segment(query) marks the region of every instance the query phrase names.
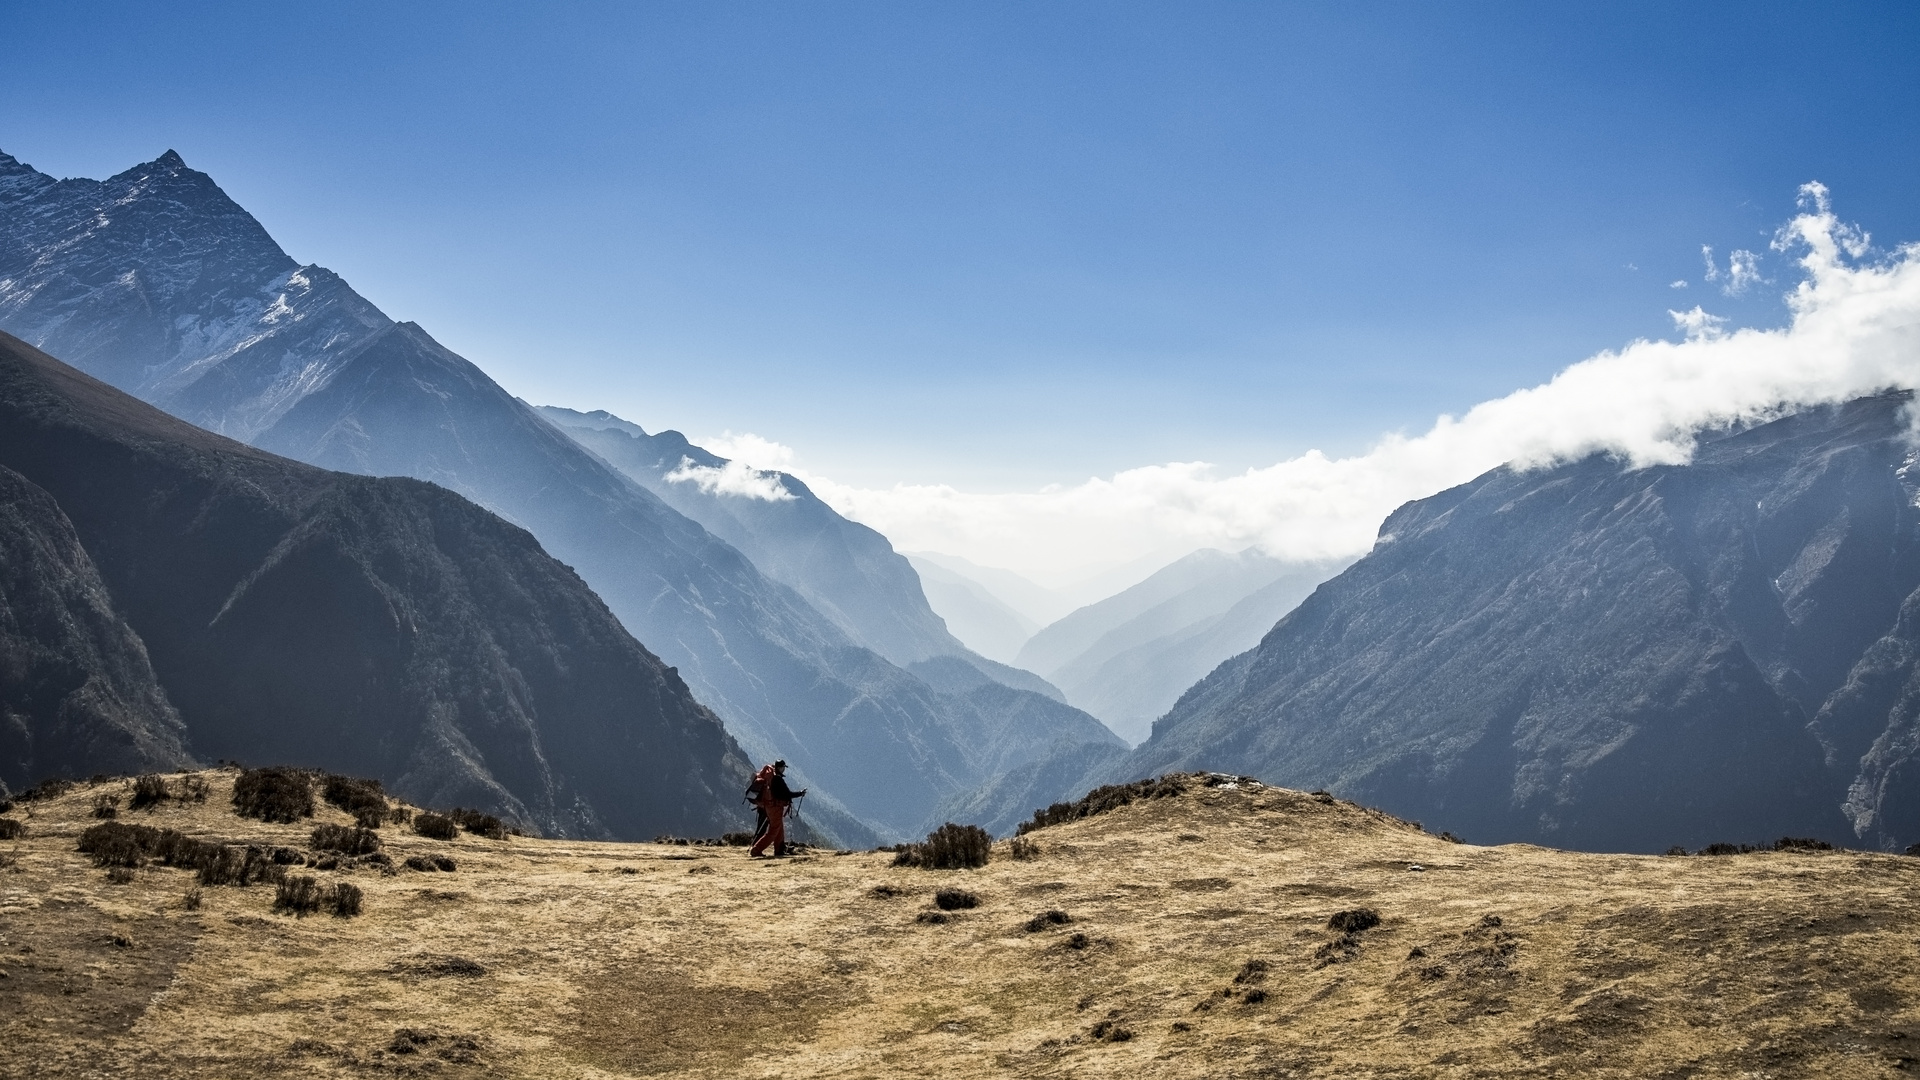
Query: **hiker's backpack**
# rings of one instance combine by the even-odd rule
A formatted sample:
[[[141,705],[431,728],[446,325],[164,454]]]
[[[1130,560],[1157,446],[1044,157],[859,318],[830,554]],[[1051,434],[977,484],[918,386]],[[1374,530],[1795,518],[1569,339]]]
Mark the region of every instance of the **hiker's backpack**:
[[[745,801],[757,805],[766,801],[770,788],[770,784],[773,773],[772,766],[764,766],[755,776],[745,793]]]

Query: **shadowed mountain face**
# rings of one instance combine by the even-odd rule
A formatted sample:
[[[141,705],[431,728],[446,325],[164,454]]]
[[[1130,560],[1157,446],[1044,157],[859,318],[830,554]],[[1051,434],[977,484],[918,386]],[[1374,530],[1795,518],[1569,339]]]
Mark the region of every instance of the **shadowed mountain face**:
[[[181,744],[184,729],[152,669],[144,644],[117,612],[107,586],[55,499],[15,471],[0,465],[0,795],[47,776],[174,769],[194,763]]]
[[[1145,775],[1178,765],[1247,773],[1299,787],[1326,787],[1485,842],[1524,840],[1591,849],[1645,850],[1795,834],[1894,849],[1920,840],[1920,526],[1900,395],[1887,395],[1702,440],[1691,465],[1630,470],[1601,456],[1545,471],[1500,470],[1395,512],[1372,553],[1318,590],[1250,651],[1227,662],[1190,690],[1118,772]]]
[[[107,181],[56,181],[0,156],[0,325],[39,345],[73,349],[77,364],[196,423],[312,464],[368,474],[413,476],[450,488],[532,532],[547,551],[580,573],[631,632],[677,669],[756,757],[787,757],[807,782],[883,833],[915,834],[943,797],[987,779],[1000,754],[970,708],[949,709],[934,688],[861,645],[793,589],[767,577],[743,554],[560,432],[414,324],[394,324],[323,268],[295,266],[212,181],[171,154]],[[1020,743],[1048,747],[1099,727],[1086,719]],[[849,820],[840,832],[853,841],[870,835]]]
[[[165,415],[0,333],[0,484],[8,485],[0,527],[8,586],[0,640],[29,663],[6,667],[8,726],[32,749],[31,767],[44,771],[166,766],[185,760],[182,741],[199,757],[295,762],[381,778],[420,804],[485,806],[549,833],[636,838],[667,831],[708,833],[735,826],[749,765],[716,716],[695,701],[682,680],[636,642],[578,576],[548,556],[532,536],[452,493],[421,481],[353,476],[316,469],[216,436]],[[75,670],[47,675],[49,655]]]

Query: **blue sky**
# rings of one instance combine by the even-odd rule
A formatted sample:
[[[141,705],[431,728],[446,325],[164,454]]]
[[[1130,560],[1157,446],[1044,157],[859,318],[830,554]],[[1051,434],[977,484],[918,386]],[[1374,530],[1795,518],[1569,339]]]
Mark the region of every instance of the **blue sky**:
[[[31,4],[0,0],[0,148],[54,175],[105,176],[174,147],[254,212],[295,258],[331,266],[395,318],[415,320],[529,400],[613,411],[697,436],[749,431],[793,448],[806,468],[852,485],[937,484],[1011,492],[1175,460],[1261,467],[1316,447],[1338,456],[1543,379],[1598,350],[1674,333],[1667,309],[1699,304],[1740,324],[1779,325],[1790,268],[1766,247],[1806,180],[1828,184],[1840,213],[1885,241],[1920,240],[1920,5],[1876,4],[541,4]],[[1760,252],[1763,283],[1733,298],[1703,282],[1702,245]]]

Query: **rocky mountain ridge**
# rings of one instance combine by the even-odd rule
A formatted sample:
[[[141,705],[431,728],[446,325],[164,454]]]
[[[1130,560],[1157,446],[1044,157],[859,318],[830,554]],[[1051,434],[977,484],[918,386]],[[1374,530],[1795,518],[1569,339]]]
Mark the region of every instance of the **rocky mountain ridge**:
[[[169,769],[203,758],[297,763],[379,778],[424,806],[479,806],[543,832],[565,836],[639,837],[740,827],[737,793],[751,771],[738,746],[674,671],[637,643],[579,577],[547,555],[531,535],[442,488],[410,479],[380,479],[323,471],[213,434],[162,413],[0,332],[0,581],[0,655],[6,724],[0,731],[0,781],[15,788],[50,775]]]

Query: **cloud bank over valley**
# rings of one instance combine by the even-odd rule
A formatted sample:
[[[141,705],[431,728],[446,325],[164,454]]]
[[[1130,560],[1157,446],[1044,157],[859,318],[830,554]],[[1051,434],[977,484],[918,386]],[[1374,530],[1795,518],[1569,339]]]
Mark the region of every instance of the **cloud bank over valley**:
[[[947,552],[1057,585],[1127,561],[1203,547],[1259,547],[1279,559],[1306,561],[1351,557],[1370,549],[1383,518],[1400,504],[1464,482],[1506,462],[1538,468],[1600,452],[1617,455],[1626,468],[1688,461],[1696,432],[1767,419],[1795,407],[1837,402],[1891,388],[1920,386],[1920,244],[1877,251],[1864,231],[1837,218],[1822,184],[1802,187],[1799,213],[1777,232],[1772,249],[1796,267],[1799,279],[1786,296],[1790,318],[1781,327],[1732,329],[1701,307],[1672,312],[1680,340],[1639,340],[1570,365],[1548,382],[1479,404],[1460,416],[1441,415],[1424,434],[1387,434],[1362,455],[1333,459],[1317,451],[1231,476],[1204,462],[1172,462],[1029,492],[973,493],[942,484],[901,484],[887,489],[859,488],[805,471],[790,448],[752,434],[705,440],[713,451],[753,469],[787,471],[802,479],[837,510],[886,534],[899,550]],[[1711,279],[1729,294],[1760,282],[1757,256],[1742,251]],[[751,495],[748,471],[728,485]]]

